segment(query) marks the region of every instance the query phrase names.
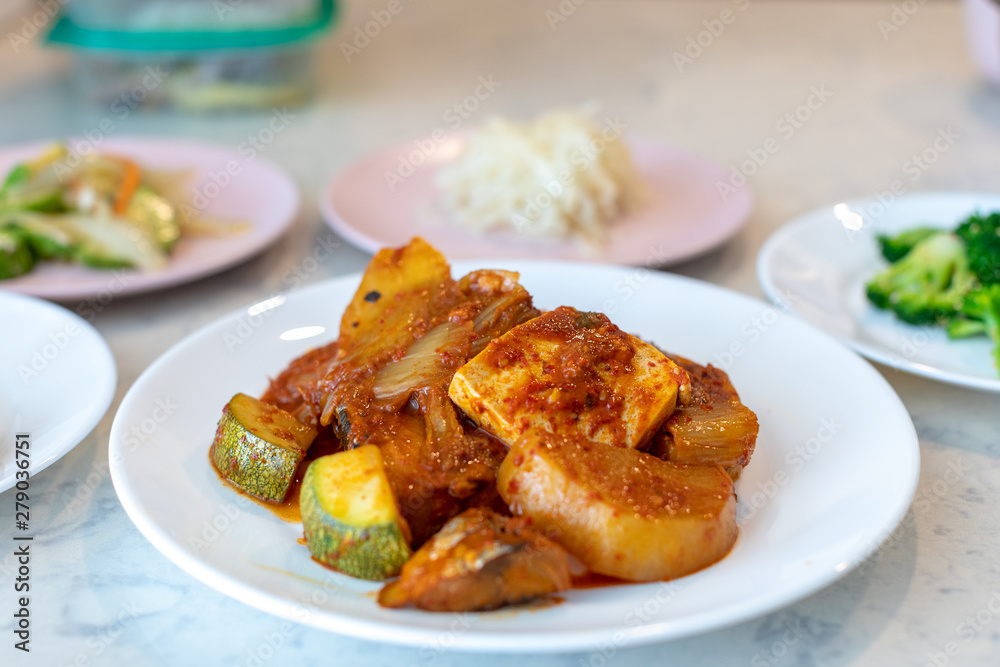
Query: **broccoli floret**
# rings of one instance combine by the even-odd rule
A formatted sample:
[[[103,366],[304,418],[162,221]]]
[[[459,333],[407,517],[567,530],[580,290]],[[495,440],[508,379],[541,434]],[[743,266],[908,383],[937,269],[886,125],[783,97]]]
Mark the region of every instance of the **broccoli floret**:
[[[929,227],[917,227],[892,236],[878,234],[877,239],[883,255],[888,262],[896,262],[910,252],[915,245],[933,235],[941,233],[940,229]]]
[[[976,286],[976,276],[969,270],[965,244],[956,234],[943,232],[931,236],[918,243],[901,259],[874,276],[865,288],[868,298],[877,307],[891,310],[903,321],[913,324],[943,324],[957,315],[966,294]]]
[[[973,319],[968,319],[964,317],[957,317],[947,322],[947,335],[953,339],[958,339],[988,334],[985,322]]]
[[[969,265],[982,285],[990,285],[1000,283],[1000,212],[995,212],[985,216],[975,214],[971,216],[957,228],[956,233],[966,242]]]
[[[966,296],[961,307],[961,313],[971,322],[980,322],[983,326],[983,332],[989,335],[994,344],[994,359],[996,366],[1000,371],[1000,284],[994,284],[976,288]]]

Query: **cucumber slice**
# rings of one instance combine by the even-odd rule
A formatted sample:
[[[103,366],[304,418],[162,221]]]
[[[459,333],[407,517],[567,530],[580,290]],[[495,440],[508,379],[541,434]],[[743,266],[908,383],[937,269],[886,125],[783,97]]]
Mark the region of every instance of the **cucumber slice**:
[[[0,188],[0,200],[5,200],[10,196],[11,192],[24,185],[30,180],[31,172],[30,166],[24,162],[15,166],[8,174]]]
[[[138,187],[133,195],[125,212],[125,217],[140,227],[150,237],[156,242],[163,251],[169,252],[181,236],[181,228],[177,221],[177,215],[174,206],[167,200],[147,185],[143,184]]]
[[[412,553],[409,543],[409,529],[401,515],[387,475],[380,450],[374,446],[369,445],[319,458],[311,463],[304,477],[300,498],[300,506],[307,545],[316,560],[331,568],[362,579],[381,580],[397,575]]]
[[[0,229],[0,280],[10,279],[30,272],[35,262],[34,256],[24,236],[14,229]]]
[[[135,268],[146,271],[160,270],[166,263],[167,257],[156,242],[147,234],[136,226],[122,219],[75,216],[67,215],[52,219],[53,224],[58,224],[68,233],[79,241],[73,252],[74,258],[82,264],[97,268]]]
[[[46,170],[37,175],[31,165],[24,163],[15,167],[8,175],[0,189],[0,207],[10,210],[20,210],[53,213],[66,211],[62,185],[51,170]]]
[[[210,452],[211,461],[224,477],[250,494],[267,500],[280,501],[284,499],[293,480],[297,468],[317,434],[315,429],[300,422],[288,412],[242,393],[234,396],[224,408]]]
[[[76,238],[60,225],[52,221],[52,217],[43,215],[24,212],[12,215],[2,221],[0,225],[7,225],[19,231],[25,238],[37,258],[45,260],[62,260],[71,258],[76,244]]]

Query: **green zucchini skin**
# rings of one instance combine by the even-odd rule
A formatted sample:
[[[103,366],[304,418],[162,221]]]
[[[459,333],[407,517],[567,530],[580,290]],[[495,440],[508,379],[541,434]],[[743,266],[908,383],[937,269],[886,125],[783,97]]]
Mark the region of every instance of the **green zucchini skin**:
[[[342,485],[331,485],[325,480],[340,462],[335,457],[353,457],[364,456],[366,450],[377,448],[368,446],[319,458],[311,463],[304,477],[300,494],[300,507],[307,544],[315,560],[330,568],[361,579],[379,581],[398,575],[403,565],[413,555],[403,522],[396,507],[393,518],[354,525],[344,522],[334,515],[331,509],[345,502],[358,502],[358,489],[348,481]],[[380,455],[377,474],[385,475]]]
[[[212,462],[222,476],[249,494],[270,501],[283,501],[294,479],[296,468],[305,456],[309,445],[315,436],[315,431],[300,424],[304,432],[312,431],[312,436],[304,438],[305,446],[289,437],[288,442],[270,441],[258,433],[264,431],[249,423],[243,424],[233,413],[233,402],[242,402],[247,406],[245,410],[265,410],[271,413],[278,412],[294,422],[294,417],[284,411],[239,393],[226,405],[218,425],[210,453]]]

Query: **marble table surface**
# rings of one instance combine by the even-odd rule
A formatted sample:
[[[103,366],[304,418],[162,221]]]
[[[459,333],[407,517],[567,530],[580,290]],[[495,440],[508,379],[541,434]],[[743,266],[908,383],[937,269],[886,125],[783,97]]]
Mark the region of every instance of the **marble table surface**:
[[[163,557],[135,530],[119,503],[107,473],[109,429],[121,398],[143,369],[181,338],[223,314],[282,288],[283,278],[320,244],[336,240],[320,219],[315,196],[327,177],[370,150],[428,133],[487,76],[501,84],[464,122],[473,123],[492,113],[527,115],[550,106],[596,101],[641,132],[731,166],[776,134],[776,125],[820,87],[828,97],[749,180],[758,200],[749,225],[722,248],[669,270],[760,297],[753,261],[764,239],[788,219],[822,205],[878,193],[902,177],[910,190],[996,190],[1000,184],[1000,94],[978,78],[965,46],[958,2],[910,2],[894,20],[891,2],[737,0],[718,2],[606,2],[574,0],[402,3],[402,9],[372,42],[347,62],[341,44],[386,4],[383,0],[347,2],[339,30],[320,46],[318,99],[300,110],[262,154],[289,170],[303,189],[303,207],[293,230],[261,255],[213,278],[147,295],[115,299],[93,319],[114,353],[121,380],[110,412],[76,448],[34,478],[33,651],[27,655],[12,649],[13,556],[0,554],[0,665],[259,665],[270,636],[281,637],[268,664],[541,666],[546,665],[996,665],[1000,645],[1000,524],[1000,399],[880,368],[909,409],[919,434],[922,462],[917,502],[901,529],[867,566],[784,610],[728,628],[667,643],[593,653],[515,656],[466,654],[357,640],[297,625],[282,629],[282,620],[239,603],[198,582]],[[41,49],[36,38],[14,51],[5,38],[0,55],[0,144],[81,133],[98,126],[110,109],[81,104],[71,89],[72,64],[66,54]],[[116,123],[116,133],[184,136],[234,146],[266,124],[271,113],[211,117],[158,111],[132,114]],[[367,255],[343,244],[302,278],[309,283],[357,271],[366,264]],[[905,164],[949,127],[959,138],[912,181]],[[732,19],[689,63],[676,57],[725,10]],[[0,534],[13,525],[13,495],[0,493]],[[20,18],[7,14],[2,33],[20,30]]]

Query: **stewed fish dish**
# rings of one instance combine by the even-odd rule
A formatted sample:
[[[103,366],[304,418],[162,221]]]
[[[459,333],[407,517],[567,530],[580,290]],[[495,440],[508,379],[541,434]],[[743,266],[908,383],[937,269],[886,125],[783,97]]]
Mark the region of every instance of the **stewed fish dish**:
[[[671,579],[691,574],[725,557],[737,539],[735,480],[751,459],[758,431],[757,416],[744,404],[724,371],[660,350],[668,341],[645,341],[620,329],[605,315],[562,305],[543,312],[512,271],[482,269],[454,279],[445,257],[418,237],[402,248],[379,251],[342,316],[338,339],[294,359],[259,398],[239,393],[226,404],[210,449],[210,460],[225,481],[270,505],[297,505],[310,555],[317,563],[357,578],[386,582],[378,596],[380,605],[440,611],[488,610],[566,590],[585,572],[631,582]]]

